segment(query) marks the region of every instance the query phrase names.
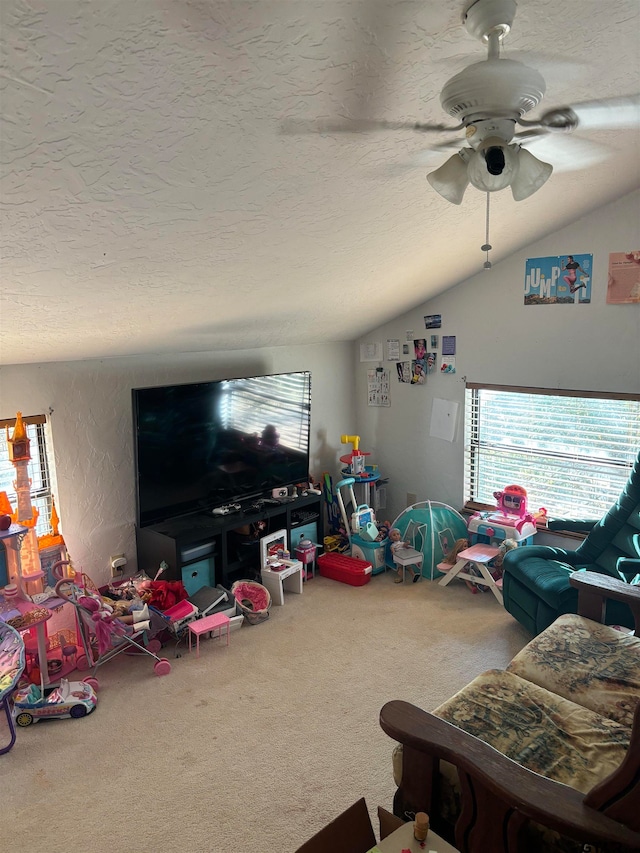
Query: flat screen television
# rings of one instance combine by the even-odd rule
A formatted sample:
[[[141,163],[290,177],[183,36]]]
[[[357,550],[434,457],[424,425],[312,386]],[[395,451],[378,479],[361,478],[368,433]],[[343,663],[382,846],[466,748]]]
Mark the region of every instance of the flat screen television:
[[[308,481],[309,455],[311,374],[307,372],[290,373],[156,387],[132,389],[133,406],[138,525],[143,527],[175,517],[261,496],[270,496],[273,489]]]

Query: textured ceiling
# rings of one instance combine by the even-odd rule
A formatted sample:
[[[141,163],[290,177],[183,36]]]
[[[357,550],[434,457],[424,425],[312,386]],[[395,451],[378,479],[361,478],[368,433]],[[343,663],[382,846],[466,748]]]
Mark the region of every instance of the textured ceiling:
[[[466,278],[482,268],[486,197],[470,187],[460,208],[446,203],[426,182],[425,173],[451,155],[446,151],[427,158],[428,137],[405,131],[346,134],[284,134],[286,120],[329,120],[341,117],[448,122],[437,97],[445,81],[465,65],[486,58],[485,48],[460,26],[464,0],[308,0],[205,2],[182,0],[1,0],[2,218],[1,362],[20,363],[150,353],[226,349],[351,339]],[[639,91],[640,5],[637,0],[519,0],[517,17],[504,49],[542,71],[548,84],[543,108]],[[592,132],[588,139],[609,146],[609,158],[584,170],[558,171],[532,198],[516,204],[508,190],[492,195],[493,262],[640,185],[638,130]],[[563,136],[566,151],[578,151],[579,138]]]

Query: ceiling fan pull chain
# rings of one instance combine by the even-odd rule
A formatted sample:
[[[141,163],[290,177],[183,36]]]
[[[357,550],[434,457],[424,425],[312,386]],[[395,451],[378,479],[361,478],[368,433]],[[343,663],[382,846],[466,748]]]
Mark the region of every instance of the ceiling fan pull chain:
[[[486,252],[486,260],[483,266],[485,270],[491,270],[492,265],[489,259],[489,252],[492,248],[489,242],[490,209],[490,193],[487,191],[486,216],[486,223],[485,244],[481,246],[481,251]]]

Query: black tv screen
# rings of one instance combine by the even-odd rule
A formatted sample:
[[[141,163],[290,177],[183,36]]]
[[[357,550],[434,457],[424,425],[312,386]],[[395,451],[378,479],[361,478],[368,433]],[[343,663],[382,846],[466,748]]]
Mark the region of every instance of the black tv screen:
[[[310,405],[311,374],[307,372],[291,373],[137,389],[133,389],[138,525],[147,526],[174,517],[213,508],[259,496],[269,496],[274,488],[308,481],[309,465]]]

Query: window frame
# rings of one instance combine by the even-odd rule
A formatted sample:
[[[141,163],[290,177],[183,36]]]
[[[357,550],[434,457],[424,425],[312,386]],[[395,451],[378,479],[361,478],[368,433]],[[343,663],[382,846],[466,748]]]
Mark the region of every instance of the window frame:
[[[35,437],[29,433],[31,458],[28,464],[30,468],[34,465],[38,470],[38,481],[44,485],[39,488],[31,488],[31,494],[32,504],[40,510],[36,527],[38,537],[52,533],[51,520],[51,515],[53,504],[53,494],[52,467],[50,462],[47,432],[47,419],[45,414],[22,416],[22,420],[27,428],[35,426]],[[15,429],[16,417],[5,419],[0,419],[0,442],[3,449],[8,446],[7,431]],[[7,492],[14,512],[18,511],[15,490]],[[11,469],[15,470],[13,463],[9,462]],[[4,460],[0,460],[0,464],[4,464]]]
[[[471,423],[472,419],[477,420],[477,404],[471,407],[475,412],[470,410],[469,403],[470,393],[486,391],[531,395],[543,395],[549,397],[570,397],[586,400],[590,399],[640,402],[640,394],[625,392],[607,392],[504,385],[465,381],[464,453],[464,476],[463,480],[464,498],[464,509],[470,512],[485,511],[495,509],[495,504],[489,504],[473,498],[473,476],[472,469],[478,469],[478,463],[473,454],[481,453],[482,440],[473,438],[471,434],[478,427],[478,423]],[[629,460],[618,465],[612,460],[610,466],[624,468],[627,480],[637,456],[637,449]],[[546,519],[536,519],[538,527],[545,527]],[[503,488],[507,483],[496,483],[496,490]],[[584,517],[583,513],[576,513],[574,517]],[[554,513],[550,511],[549,516],[553,517]]]

